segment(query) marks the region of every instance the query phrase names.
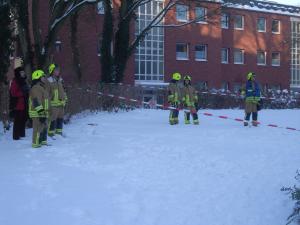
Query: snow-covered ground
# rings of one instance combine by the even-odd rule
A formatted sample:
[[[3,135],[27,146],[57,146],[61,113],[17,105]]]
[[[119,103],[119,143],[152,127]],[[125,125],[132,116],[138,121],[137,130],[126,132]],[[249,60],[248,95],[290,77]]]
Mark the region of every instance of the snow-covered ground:
[[[182,123],[177,126],[168,126],[168,112],[159,110],[137,110],[132,112],[115,114],[101,113],[87,116],[81,115],[64,128],[68,137],[49,141],[53,145],[39,149],[31,149],[31,130],[27,130],[27,139],[15,142],[11,140],[11,132],[0,136],[0,225],[7,225],[224,225],[284,225],[287,217],[292,211],[293,205],[286,195],[280,191],[281,187],[295,185],[294,175],[300,164],[300,132],[262,126],[246,128],[239,122],[200,115],[200,126],[186,125]],[[265,110],[260,113],[260,120],[265,123],[271,123],[300,128],[300,110]],[[228,115],[234,118],[244,116],[241,110],[208,110],[216,115]]]

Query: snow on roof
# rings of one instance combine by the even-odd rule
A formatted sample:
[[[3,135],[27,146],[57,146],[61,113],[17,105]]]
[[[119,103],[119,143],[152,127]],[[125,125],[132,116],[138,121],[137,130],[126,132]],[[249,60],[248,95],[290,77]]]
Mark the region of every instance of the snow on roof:
[[[223,3],[228,7],[243,9],[256,11],[260,11],[264,12],[281,14],[300,17],[300,7],[296,6],[282,4],[271,1],[251,0],[224,0]]]

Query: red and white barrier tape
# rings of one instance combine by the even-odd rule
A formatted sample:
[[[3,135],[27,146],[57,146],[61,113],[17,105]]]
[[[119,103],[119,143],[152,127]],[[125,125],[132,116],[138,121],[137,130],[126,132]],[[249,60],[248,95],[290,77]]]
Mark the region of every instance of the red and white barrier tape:
[[[147,102],[143,101],[137,101],[139,100],[128,98],[130,99],[121,96],[117,96],[110,94],[105,94],[101,92],[98,92],[99,95],[108,96],[108,97],[117,98],[123,100],[127,100],[133,102],[139,102],[142,106],[143,104],[151,106],[149,105],[151,105],[155,106],[159,108],[165,109],[176,110],[183,110],[170,106],[168,106],[166,107],[160,104]],[[213,113],[208,113],[204,112],[206,113],[198,113],[207,116],[220,118],[221,119],[226,119],[235,121],[240,122],[244,122],[244,120],[239,118],[232,118],[227,116],[221,115],[217,116],[212,114]],[[299,131],[300,133],[300,129],[298,129],[290,127],[285,127],[274,124],[265,124],[265,125],[259,122],[256,123],[259,124],[269,127],[285,129],[292,131]],[[185,110],[187,109],[182,109]]]
[[[210,113],[199,113],[204,115],[207,116],[216,117],[222,119],[226,119],[233,120],[238,122],[242,122],[245,120],[238,118],[233,118],[226,116],[221,115],[219,116],[214,115]],[[262,124],[261,122],[257,122],[257,124],[263,125],[269,127],[278,128],[285,129],[293,131],[300,131],[300,129],[298,129],[290,127],[285,127],[274,124]]]

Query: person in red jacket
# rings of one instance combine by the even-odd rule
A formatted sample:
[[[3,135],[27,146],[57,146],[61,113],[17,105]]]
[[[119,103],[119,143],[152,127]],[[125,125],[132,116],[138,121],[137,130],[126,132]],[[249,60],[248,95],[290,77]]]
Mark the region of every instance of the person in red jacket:
[[[25,126],[27,119],[27,110],[28,94],[29,88],[26,81],[26,76],[23,67],[19,67],[14,70],[15,75],[14,79],[12,81],[10,89],[11,106],[10,107],[11,113],[10,113],[13,118],[14,122],[13,129],[13,139],[18,141],[21,137],[25,137]]]

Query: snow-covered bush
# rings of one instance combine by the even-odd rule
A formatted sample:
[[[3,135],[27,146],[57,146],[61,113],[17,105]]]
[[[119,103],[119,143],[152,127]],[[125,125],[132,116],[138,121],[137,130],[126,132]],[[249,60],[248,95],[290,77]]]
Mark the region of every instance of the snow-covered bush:
[[[287,225],[293,222],[295,222],[298,224],[300,224],[300,188],[295,185],[293,188],[289,187],[283,187],[281,190],[287,193],[294,202],[295,200],[295,205],[292,213],[287,219]],[[300,173],[298,170],[295,179],[300,182]]]

